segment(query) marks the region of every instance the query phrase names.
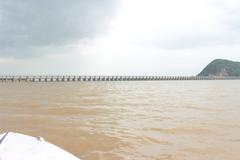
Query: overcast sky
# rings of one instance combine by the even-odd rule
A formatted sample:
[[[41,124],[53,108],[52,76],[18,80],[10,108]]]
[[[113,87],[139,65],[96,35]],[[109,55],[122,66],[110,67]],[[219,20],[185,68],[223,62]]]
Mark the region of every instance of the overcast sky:
[[[0,74],[59,74],[106,75],[197,75],[211,60],[220,58],[240,61],[240,0],[49,0],[0,0]]]

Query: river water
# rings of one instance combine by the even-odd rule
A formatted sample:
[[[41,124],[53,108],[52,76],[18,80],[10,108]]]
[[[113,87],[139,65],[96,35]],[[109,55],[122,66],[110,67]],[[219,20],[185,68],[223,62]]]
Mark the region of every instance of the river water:
[[[179,160],[240,160],[240,81],[235,81],[178,81],[114,82],[91,82],[27,83],[0,83],[0,132],[11,131],[18,132],[34,136],[41,136],[48,141],[61,147],[84,160]]]

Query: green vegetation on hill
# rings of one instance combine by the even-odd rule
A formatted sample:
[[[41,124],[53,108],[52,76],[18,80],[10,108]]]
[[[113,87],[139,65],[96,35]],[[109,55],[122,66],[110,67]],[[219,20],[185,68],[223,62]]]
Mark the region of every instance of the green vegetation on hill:
[[[240,76],[240,62],[236,62],[228,60],[218,59],[216,59],[206,66],[200,74],[197,75],[200,76],[231,76]]]

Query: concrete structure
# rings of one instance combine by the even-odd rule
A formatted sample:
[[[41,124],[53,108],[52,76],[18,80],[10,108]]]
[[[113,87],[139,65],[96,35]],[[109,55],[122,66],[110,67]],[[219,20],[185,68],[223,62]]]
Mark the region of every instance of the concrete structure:
[[[82,82],[101,81],[161,81],[180,80],[240,80],[240,77],[209,77],[191,76],[142,76],[75,76],[65,75],[57,76],[59,75],[53,76],[49,75],[29,76],[11,76],[4,75],[0,76],[0,82]]]

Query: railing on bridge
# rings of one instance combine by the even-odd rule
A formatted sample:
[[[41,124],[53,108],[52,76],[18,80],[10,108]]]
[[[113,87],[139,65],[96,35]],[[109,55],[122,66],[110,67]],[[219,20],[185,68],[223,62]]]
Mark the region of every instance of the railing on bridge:
[[[69,76],[65,75],[57,76],[59,75],[53,76],[48,75],[32,76],[13,76],[4,75],[0,76],[0,82],[82,82],[101,81],[157,81],[184,80],[239,80],[240,78],[240,77],[213,77],[193,76]]]

